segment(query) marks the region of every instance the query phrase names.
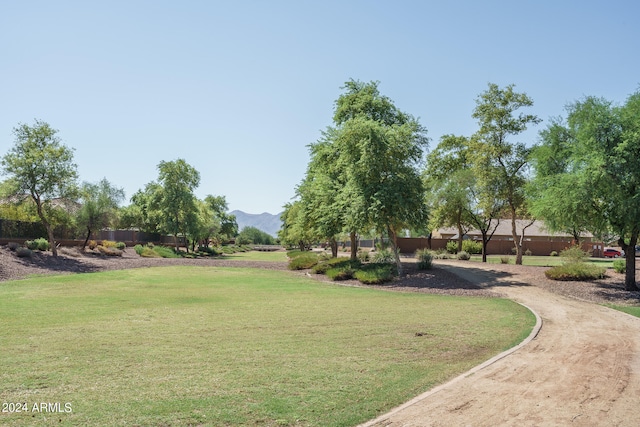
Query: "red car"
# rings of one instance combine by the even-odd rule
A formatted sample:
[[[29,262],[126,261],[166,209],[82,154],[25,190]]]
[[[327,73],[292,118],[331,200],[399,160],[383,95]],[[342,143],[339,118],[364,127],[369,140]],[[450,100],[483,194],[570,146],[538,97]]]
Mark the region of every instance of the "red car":
[[[619,251],[615,249],[610,248],[606,248],[603,253],[604,257],[611,258],[617,258],[622,256],[622,253]]]

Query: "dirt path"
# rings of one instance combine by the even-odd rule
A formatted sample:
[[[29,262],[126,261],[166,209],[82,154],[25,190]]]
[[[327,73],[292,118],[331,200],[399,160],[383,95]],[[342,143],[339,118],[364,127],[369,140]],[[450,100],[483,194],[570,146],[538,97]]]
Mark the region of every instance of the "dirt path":
[[[373,427],[396,426],[632,426],[640,426],[640,319],[595,304],[568,299],[523,282],[517,275],[504,276],[492,271],[490,266],[475,264],[470,268],[443,261],[437,265],[451,271],[474,283],[501,293],[511,299],[529,307],[542,318],[542,328],[534,339],[511,354],[429,392],[365,425]]]

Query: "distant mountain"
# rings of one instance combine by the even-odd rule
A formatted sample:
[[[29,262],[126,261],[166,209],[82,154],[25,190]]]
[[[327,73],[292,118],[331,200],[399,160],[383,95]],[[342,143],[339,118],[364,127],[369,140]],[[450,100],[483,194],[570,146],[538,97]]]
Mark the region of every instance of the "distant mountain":
[[[271,235],[277,238],[277,233],[282,224],[280,218],[281,213],[276,215],[267,213],[257,214],[250,214],[239,210],[235,210],[229,213],[235,215],[238,226],[238,231],[241,231],[246,226],[254,227]]]

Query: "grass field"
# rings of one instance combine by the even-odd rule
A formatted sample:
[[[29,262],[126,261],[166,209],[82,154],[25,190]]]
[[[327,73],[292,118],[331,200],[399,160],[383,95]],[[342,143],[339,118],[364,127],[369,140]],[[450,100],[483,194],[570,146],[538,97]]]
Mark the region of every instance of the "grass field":
[[[250,251],[246,252],[238,252],[234,254],[228,255],[224,255],[223,259],[239,260],[256,261],[262,261],[287,262],[287,256],[285,251],[275,251],[271,252],[267,251]]]
[[[187,267],[166,267],[74,275],[41,277],[0,283],[0,398],[4,412],[0,412],[0,425],[122,426],[265,425],[351,426],[365,421],[462,372],[523,340],[536,322],[529,311],[509,300],[435,296],[413,293],[397,293],[317,283],[286,272],[237,268]],[[19,406],[27,412],[6,412]]]
[[[532,256],[523,256],[523,265],[534,266],[539,266],[550,267],[560,265],[565,261],[562,257],[556,256],[557,257],[547,256]],[[588,258],[586,261],[606,268],[612,268],[613,264],[613,259],[603,258]],[[500,264],[503,256],[499,255],[487,255],[487,263],[493,263]],[[482,261],[482,255],[472,255],[471,261],[478,262]],[[515,255],[509,256],[510,264],[515,264]]]
[[[626,313],[637,317],[640,317],[640,307],[636,306],[631,306],[611,305],[607,305],[610,307],[615,309]]]

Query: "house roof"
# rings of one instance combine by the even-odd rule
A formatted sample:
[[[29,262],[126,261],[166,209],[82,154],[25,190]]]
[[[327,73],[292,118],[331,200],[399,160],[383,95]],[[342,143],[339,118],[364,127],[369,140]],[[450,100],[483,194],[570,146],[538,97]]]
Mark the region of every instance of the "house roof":
[[[525,233],[525,237],[544,237],[573,238],[573,236],[567,233],[555,233],[547,230],[542,220],[535,220],[531,225],[526,228]],[[512,237],[511,219],[500,219],[493,237],[502,236]],[[433,234],[438,234],[443,237],[457,238],[458,232],[457,227],[444,227],[439,229]],[[531,220],[516,220],[516,229],[518,234],[521,235],[524,227],[530,224]],[[466,235],[470,237],[481,237],[481,232],[475,228],[466,232]],[[589,233],[584,233],[582,237],[594,237]],[[499,220],[493,220],[492,225]]]

